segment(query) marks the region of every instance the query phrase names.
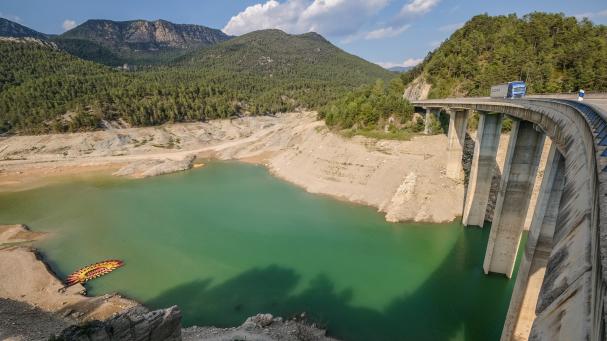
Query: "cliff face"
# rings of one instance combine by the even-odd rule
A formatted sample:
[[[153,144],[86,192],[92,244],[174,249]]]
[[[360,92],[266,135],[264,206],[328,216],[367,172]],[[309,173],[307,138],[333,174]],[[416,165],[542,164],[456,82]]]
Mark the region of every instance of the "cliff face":
[[[61,35],[61,39],[81,39],[93,41],[109,48],[144,50],[152,51],[161,49],[172,48],[184,49],[194,47],[209,46],[229,39],[230,37],[219,30],[197,25],[175,24],[164,20],[150,21],[139,20],[119,22],[107,20],[89,20],[81,25]]]
[[[94,321],[79,325],[72,326],[64,330],[59,337],[60,340],[80,341],[103,340],[156,341],[174,341],[181,340],[181,312],[175,305],[174,307],[148,312],[145,308],[137,307],[104,321]]]
[[[423,75],[415,78],[412,82],[408,84],[404,91],[403,98],[404,98],[410,101],[423,100],[427,99],[432,86],[425,79]]]

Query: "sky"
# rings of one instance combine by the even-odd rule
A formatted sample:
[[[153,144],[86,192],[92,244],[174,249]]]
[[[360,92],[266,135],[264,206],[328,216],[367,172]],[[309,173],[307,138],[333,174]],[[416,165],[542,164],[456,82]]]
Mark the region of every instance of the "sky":
[[[89,19],[131,20],[136,19],[156,20],[163,19],[176,23],[198,24],[220,29],[231,35],[240,35],[258,29],[277,28],[293,34],[315,31],[346,51],[386,67],[397,66],[412,66],[416,64],[474,15],[485,13],[496,15],[515,13],[520,16],[534,11],[559,12],[580,18],[587,17],[595,23],[607,25],[607,0],[505,0],[499,1],[489,0],[169,0],[105,0],[101,1],[75,0],[0,0],[0,16],[45,33],[59,34]]]

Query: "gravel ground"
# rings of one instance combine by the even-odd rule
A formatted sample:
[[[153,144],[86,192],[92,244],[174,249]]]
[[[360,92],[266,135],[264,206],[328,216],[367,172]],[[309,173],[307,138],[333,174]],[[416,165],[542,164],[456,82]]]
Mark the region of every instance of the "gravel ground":
[[[25,340],[29,341],[44,340],[48,340],[51,335],[58,334],[65,328],[74,323],[73,322],[60,318],[59,315],[46,312],[25,303],[0,298],[0,340]]]

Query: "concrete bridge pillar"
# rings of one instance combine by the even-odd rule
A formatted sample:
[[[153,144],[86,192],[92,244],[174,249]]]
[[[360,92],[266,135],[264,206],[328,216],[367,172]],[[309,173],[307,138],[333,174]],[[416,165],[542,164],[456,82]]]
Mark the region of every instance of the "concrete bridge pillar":
[[[446,172],[447,177],[456,180],[461,180],[463,176],[462,160],[465,137],[467,125],[468,110],[453,110],[449,109],[447,111],[450,116],[450,119],[448,135],[448,154]]]
[[[486,274],[490,272],[505,274],[509,279],[512,274],[530,200],[532,190],[544,143],[545,135],[535,129],[531,122],[514,120],[513,124],[504,167],[495,209],[493,222],[489,238],[483,267]]]
[[[425,121],[424,120],[425,125],[424,130],[424,134],[428,135],[430,132],[430,125],[433,118],[437,119],[440,114],[440,110],[438,109],[426,108]]]
[[[479,123],[477,133],[477,140],[475,146],[463,214],[463,224],[466,226],[483,226],[491,187],[492,180],[496,164],[496,156],[500,139],[502,120],[503,114],[491,114],[479,112]]]
[[[503,331],[500,341],[524,340],[528,339],[533,322],[536,316],[536,307],[546,268],[553,244],[553,240],[564,184],[564,159],[553,142],[550,149],[535,208],[523,257],[519,269]]]

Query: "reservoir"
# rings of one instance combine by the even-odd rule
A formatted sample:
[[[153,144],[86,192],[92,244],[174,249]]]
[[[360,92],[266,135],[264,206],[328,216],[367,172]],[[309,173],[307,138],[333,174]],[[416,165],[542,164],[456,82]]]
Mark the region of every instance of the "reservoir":
[[[125,260],[124,268],[86,284],[90,295],[118,292],[154,308],[178,305],[183,313],[183,326],[210,325],[225,327],[240,325],[249,316],[264,312],[287,318],[304,313],[310,320],[327,329],[330,335],[346,340],[499,340],[515,279],[483,274],[482,265],[489,229],[466,229],[458,222],[447,224],[388,223],[375,209],[312,194],[274,177],[264,167],[234,162],[212,162],[200,169],[142,180],[126,180],[105,176],[83,179],[72,179],[25,191],[0,194],[0,224],[25,223],[34,230],[49,232],[50,236],[36,245],[57,274],[62,277],[87,264],[110,258]]]

